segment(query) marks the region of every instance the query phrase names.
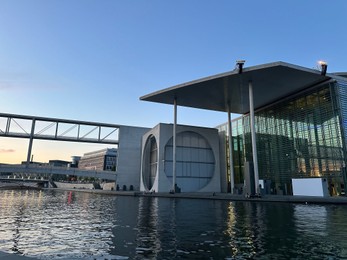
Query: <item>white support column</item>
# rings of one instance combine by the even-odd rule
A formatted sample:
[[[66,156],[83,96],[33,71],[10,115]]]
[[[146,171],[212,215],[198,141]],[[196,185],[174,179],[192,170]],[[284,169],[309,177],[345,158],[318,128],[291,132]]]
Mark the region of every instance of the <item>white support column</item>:
[[[34,137],[35,125],[36,120],[34,118],[32,121],[31,133],[30,134],[29,145],[28,149],[27,158],[26,165],[28,166],[30,163],[32,149],[33,141]]]
[[[233,158],[232,140],[232,131],[231,118],[230,105],[228,102],[228,134],[229,152],[229,164],[230,176],[230,180],[231,194],[233,194],[234,188],[234,175]]]
[[[177,100],[175,96],[174,101],[174,116],[173,133],[173,168],[172,187],[172,191],[175,192],[176,180],[176,138],[177,130],[176,132],[177,120]]]
[[[253,160],[254,172],[255,188],[255,192],[259,194],[259,179],[258,166],[257,151],[256,142],[255,123],[254,109],[253,96],[253,90],[252,81],[249,81],[249,93],[250,113],[250,122],[251,134],[252,148]]]

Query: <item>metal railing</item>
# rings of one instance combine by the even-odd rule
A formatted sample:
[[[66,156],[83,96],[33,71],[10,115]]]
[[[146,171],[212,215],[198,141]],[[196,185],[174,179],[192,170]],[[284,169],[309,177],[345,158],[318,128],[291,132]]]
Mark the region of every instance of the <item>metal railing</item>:
[[[85,177],[90,177],[108,180],[116,180],[117,176],[115,172],[108,171],[86,170],[76,168],[60,167],[49,166],[29,165],[0,165],[0,173],[14,173],[37,174],[50,174],[71,175]]]

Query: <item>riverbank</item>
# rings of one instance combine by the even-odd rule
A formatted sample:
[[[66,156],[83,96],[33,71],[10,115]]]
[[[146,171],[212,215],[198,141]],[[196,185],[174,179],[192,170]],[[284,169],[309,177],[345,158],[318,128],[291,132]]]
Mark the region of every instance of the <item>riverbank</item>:
[[[223,193],[177,193],[173,194],[169,193],[145,193],[137,191],[114,191],[98,190],[76,189],[60,189],[54,188],[60,190],[65,190],[83,192],[98,194],[110,195],[117,196],[133,196],[150,197],[173,198],[198,199],[221,200],[238,201],[261,202],[274,202],[293,203],[316,204],[347,204],[347,197],[326,197],[304,196],[295,196],[273,195],[266,195],[260,198],[247,198],[241,195],[235,195]]]

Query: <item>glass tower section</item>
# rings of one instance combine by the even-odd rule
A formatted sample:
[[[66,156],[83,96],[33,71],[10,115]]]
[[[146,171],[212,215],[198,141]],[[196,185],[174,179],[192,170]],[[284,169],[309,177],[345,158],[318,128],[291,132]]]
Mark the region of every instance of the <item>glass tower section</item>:
[[[259,171],[259,178],[271,184],[271,194],[292,194],[291,178],[308,178],[319,177],[327,179],[331,195],[343,194],[346,180],[345,169],[347,130],[347,84],[338,82],[324,84],[286,98],[269,106],[255,112],[256,136]],[[245,115],[232,121],[232,141],[235,178],[235,187],[242,187],[244,179],[243,165],[245,161],[252,161],[252,152],[249,115]],[[218,130],[225,130],[226,125],[221,125]]]

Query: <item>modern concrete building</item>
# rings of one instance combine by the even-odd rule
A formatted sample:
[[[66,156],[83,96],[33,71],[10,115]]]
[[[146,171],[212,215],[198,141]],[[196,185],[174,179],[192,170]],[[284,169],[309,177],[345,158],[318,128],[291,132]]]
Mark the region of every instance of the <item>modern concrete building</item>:
[[[229,192],[236,193],[245,188],[252,193],[266,192],[276,194],[293,194],[293,179],[322,178],[326,180],[330,195],[343,195],[346,184],[347,128],[347,73],[327,73],[327,64],[320,63],[320,69],[311,69],[283,62],[276,62],[247,68],[243,68],[244,61],[239,61],[235,70],[171,87],[143,96],[141,100],[156,102],[173,105],[173,124],[165,132],[165,136],[161,136],[161,130],[169,126],[159,125],[144,136],[141,188],[164,190],[172,186],[194,186],[189,178],[185,185],[183,162],[181,156],[185,157],[183,149],[178,142],[182,133],[177,124],[177,105],[226,112],[227,123],[218,127],[220,134],[220,150],[226,151],[225,155],[221,152],[209,166],[214,174],[209,176],[221,176],[221,186],[196,186],[195,190],[204,190],[227,191],[225,183],[228,182]],[[216,157],[214,140],[209,146]],[[240,114],[239,118],[231,120],[231,113]],[[209,142],[213,135],[202,137]],[[172,154],[172,160],[166,164]],[[196,172],[192,171],[190,178]]]
[[[159,124],[144,135],[142,139],[141,190],[149,192],[167,192],[170,190],[185,192],[213,192],[221,190],[219,139],[218,130],[214,128],[207,128],[177,125],[176,154],[176,175],[173,177],[173,124]],[[172,186],[175,182],[176,187]]]

